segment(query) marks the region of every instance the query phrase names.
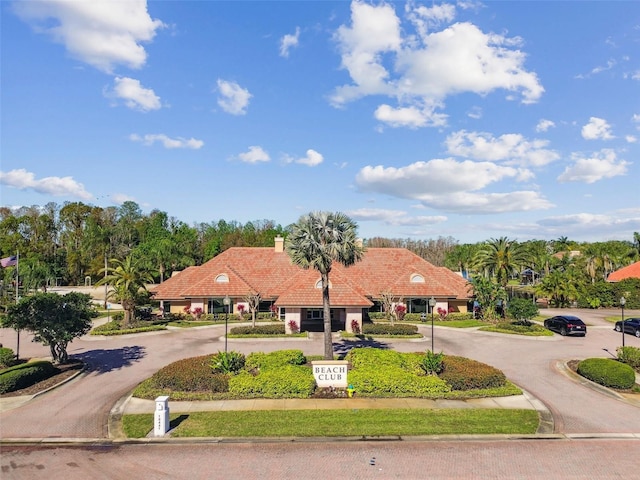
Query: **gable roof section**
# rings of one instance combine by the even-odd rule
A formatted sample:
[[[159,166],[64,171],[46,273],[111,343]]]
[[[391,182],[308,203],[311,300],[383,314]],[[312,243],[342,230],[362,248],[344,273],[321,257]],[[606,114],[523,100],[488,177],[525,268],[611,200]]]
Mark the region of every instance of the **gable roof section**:
[[[278,252],[269,247],[232,247],[199,267],[190,267],[166,280],[154,289],[155,299],[168,300],[220,297],[227,295],[234,297],[242,297],[250,293],[259,293],[263,300],[275,300],[280,306],[313,306],[322,304],[322,290],[315,286],[321,275],[314,269],[305,270],[293,264],[285,252]],[[332,305],[368,307],[372,305],[371,299],[378,299],[383,292],[389,292],[402,297],[432,297],[466,299],[470,297],[469,284],[464,278],[446,268],[434,266],[409,250],[401,248],[370,248],[365,251],[362,261],[348,267],[335,262],[329,276],[331,285],[330,296]],[[229,276],[229,283],[216,283],[215,278],[221,274]],[[424,282],[411,282],[411,278],[415,273],[424,277]]]
[[[608,276],[607,281],[612,282],[616,282],[630,278],[640,278],[640,261],[627,266],[613,272]]]

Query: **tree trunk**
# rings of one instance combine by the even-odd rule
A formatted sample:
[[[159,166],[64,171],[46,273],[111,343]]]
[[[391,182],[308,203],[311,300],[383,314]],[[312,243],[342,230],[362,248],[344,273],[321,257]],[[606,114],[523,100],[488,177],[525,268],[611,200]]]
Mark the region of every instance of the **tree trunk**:
[[[329,278],[328,273],[321,273],[322,282],[323,302],[323,309],[324,341],[324,360],[333,360],[333,351],[331,325],[331,312],[329,294]]]

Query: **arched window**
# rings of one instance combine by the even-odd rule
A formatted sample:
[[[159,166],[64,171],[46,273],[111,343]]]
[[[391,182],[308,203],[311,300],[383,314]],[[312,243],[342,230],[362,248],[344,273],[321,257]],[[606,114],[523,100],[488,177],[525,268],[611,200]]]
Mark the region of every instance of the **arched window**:
[[[224,274],[219,274],[215,279],[215,283],[229,283],[229,279],[228,275]]]
[[[412,283],[425,283],[425,281],[424,277],[420,274],[415,273],[417,274],[411,274],[410,281]]]
[[[322,288],[322,279],[320,279],[316,282],[315,287],[315,288],[320,289]],[[331,288],[331,282],[329,282],[329,288]]]

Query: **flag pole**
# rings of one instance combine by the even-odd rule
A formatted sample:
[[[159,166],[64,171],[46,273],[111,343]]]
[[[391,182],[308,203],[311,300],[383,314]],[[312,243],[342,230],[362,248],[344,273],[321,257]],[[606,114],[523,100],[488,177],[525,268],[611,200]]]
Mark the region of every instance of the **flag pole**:
[[[19,301],[19,250],[17,251],[16,260],[16,305]],[[19,328],[16,330],[17,334],[16,359],[17,360],[19,360],[20,342],[20,330]]]

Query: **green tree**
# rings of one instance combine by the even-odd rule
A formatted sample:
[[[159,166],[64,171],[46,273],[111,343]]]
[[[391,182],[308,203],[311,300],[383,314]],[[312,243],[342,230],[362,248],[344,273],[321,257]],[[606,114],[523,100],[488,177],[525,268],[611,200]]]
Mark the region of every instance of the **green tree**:
[[[153,279],[151,272],[143,267],[138,261],[134,260],[132,256],[128,256],[122,261],[113,258],[110,263],[115,265],[115,267],[107,267],[107,275],[96,283],[97,286],[107,284],[111,286],[109,297],[122,305],[124,312],[123,328],[128,328],[135,313],[135,308],[142,291],[146,291],[146,284],[151,283]]]
[[[529,325],[531,324],[531,319],[538,315],[539,310],[537,305],[532,300],[523,298],[514,298],[509,301],[507,309],[508,314],[514,319],[522,324]]]
[[[483,319],[494,321],[498,318],[497,308],[499,304],[504,304],[507,298],[506,289],[501,285],[492,279],[482,275],[474,275],[471,280],[476,301],[478,302],[482,311]]]
[[[515,241],[504,237],[497,239],[492,239],[478,251],[474,259],[474,263],[479,270],[484,271],[485,275],[495,277],[497,282],[504,288],[506,286],[511,275],[519,273],[521,269],[529,264],[530,260],[526,251],[522,246]]]
[[[324,359],[333,360],[333,350],[331,332],[331,313],[329,289],[329,276],[334,261],[347,267],[356,263],[362,259],[364,250],[357,238],[357,226],[349,217],[339,212],[313,212],[301,217],[296,224],[291,225],[291,232],[287,237],[286,250],[293,263],[304,269],[312,268],[320,272],[322,289],[324,324]]]
[[[17,304],[9,306],[6,317],[2,320],[3,326],[20,330],[26,330],[34,333],[34,339],[44,345],[49,346],[52,358],[55,363],[66,363],[68,359],[67,346],[74,339],[87,333],[91,327],[91,319],[97,316],[89,295],[76,292],[72,292],[61,296],[53,293],[40,293],[21,299]]]
[[[557,307],[565,307],[569,306],[571,302],[577,299],[578,295],[578,289],[575,277],[570,270],[564,271],[558,270],[554,270],[544,277],[541,282],[536,287],[536,294],[549,300],[550,305]]]

